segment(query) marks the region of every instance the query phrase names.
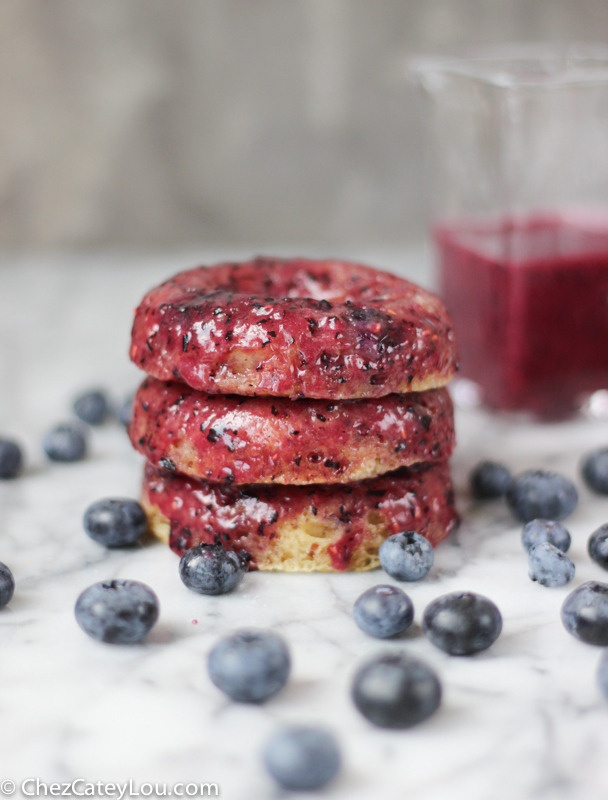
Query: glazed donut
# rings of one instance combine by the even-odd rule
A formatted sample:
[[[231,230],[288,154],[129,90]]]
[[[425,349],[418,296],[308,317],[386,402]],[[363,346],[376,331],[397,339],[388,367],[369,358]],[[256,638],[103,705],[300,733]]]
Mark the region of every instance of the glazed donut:
[[[156,466],[213,482],[302,484],[351,482],[373,477],[414,463],[444,461],[451,455],[454,443],[453,407],[447,389],[401,395],[389,395],[381,400],[337,401],[215,395],[203,393],[179,383],[146,378],[135,396],[129,434],[134,447]]]
[[[163,381],[175,379],[201,391],[226,394],[343,399],[369,398],[442,387],[453,377],[456,369],[455,342],[447,312],[438,298],[407,280],[362,265],[332,260],[281,259],[260,258],[244,263],[227,263],[184,271],[148,293],[135,313],[130,358],[147,373]]]
[[[260,570],[315,571],[371,570],[379,565],[378,548],[389,535],[405,530],[416,531],[426,536],[433,546],[446,537],[458,523],[447,463],[407,468],[369,480],[350,484],[303,486],[241,486],[210,483],[171,473],[146,465],[141,501],[147,513],[152,532],[179,554],[201,542],[211,543],[218,538],[226,548],[249,553],[251,566]]]

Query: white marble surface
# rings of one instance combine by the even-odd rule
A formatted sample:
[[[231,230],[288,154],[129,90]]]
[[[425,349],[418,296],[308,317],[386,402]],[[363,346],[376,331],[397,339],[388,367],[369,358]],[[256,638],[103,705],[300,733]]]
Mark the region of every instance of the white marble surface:
[[[177,558],[160,544],[125,552],[108,552],[84,536],[80,519],[89,502],[108,495],[137,496],[141,462],[117,424],[93,432],[91,456],[80,465],[47,464],[40,450],[40,437],[51,424],[67,415],[72,393],[90,385],[108,386],[119,397],[139,380],[126,358],[130,311],[146,288],[162,277],[197,260],[194,254],[146,259],[122,256],[4,257],[0,263],[0,433],[16,435],[26,446],[28,467],[23,478],[0,485],[0,559],[12,567],[18,586],[13,600],[0,614],[0,780],[37,777],[48,783],[79,778],[117,782],[216,782],[225,800],[263,800],[281,797],[260,766],[259,751],[268,735],[282,723],[320,723],[334,729],[346,758],[342,776],[320,795],[341,800],[369,798],[423,800],[597,800],[608,796],[608,705],[594,683],[600,650],[578,643],[562,628],[558,611],[566,594],[585,580],[608,578],[586,555],[587,536],[608,518],[608,499],[591,497],[577,478],[577,462],[584,451],[608,440],[608,424],[585,421],[543,426],[494,419],[478,411],[458,411],[458,445],[453,468],[464,522],[459,532],[437,549],[435,565],[428,580],[407,587],[419,620],[428,601],[460,588],[485,593],[497,603],[504,617],[504,632],[492,648],[473,658],[449,658],[424,639],[417,624],[403,637],[386,644],[363,635],[351,620],[352,603],[365,588],[389,580],[382,574],[292,575],[250,574],[233,595],[212,599],[189,593],[177,578]],[[571,587],[549,590],[530,582],[517,525],[502,504],[472,505],[464,489],[468,469],[482,457],[501,458],[514,470],[548,466],[576,479],[582,502],[568,522],[577,574]],[[357,665],[368,655],[390,648],[404,649],[428,661],[439,672],[444,688],[444,705],[430,721],[410,731],[392,732],[374,728],[359,715],[348,698],[351,677]],[[249,625],[278,629],[287,639],[293,654],[293,675],[286,689],[261,707],[229,703],[208,680],[205,655],[221,634]],[[89,640],[74,622],[73,606],[78,593],[93,582],[114,577],[135,578],[151,585],[160,597],[162,617],[144,645],[115,648]],[[394,255],[377,259],[388,266],[415,265]]]

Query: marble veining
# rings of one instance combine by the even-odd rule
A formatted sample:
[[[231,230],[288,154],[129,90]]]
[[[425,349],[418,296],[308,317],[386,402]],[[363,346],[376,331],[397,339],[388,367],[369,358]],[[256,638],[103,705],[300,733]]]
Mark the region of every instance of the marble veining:
[[[522,419],[495,418],[477,409],[458,409],[458,443],[452,465],[463,522],[461,530],[439,546],[429,579],[406,587],[416,607],[415,625],[401,637],[384,643],[363,635],[351,618],[352,603],[367,587],[393,581],[382,573],[319,575],[249,574],[233,595],[211,599],[190,593],[177,578],[177,557],[162,545],[148,544],[126,551],[107,551],[84,536],[80,518],[89,503],[104,496],[137,496],[142,464],[117,423],[92,432],[91,456],[79,465],[50,465],[41,454],[40,438],[50,425],[68,415],[72,393],[93,384],[111,388],[117,397],[136,385],[139,376],[126,357],[131,310],[144,290],[171,272],[202,259],[201,254],[148,260],[115,256],[4,258],[0,265],[0,380],[0,433],[15,435],[26,447],[28,470],[19,480],[0,483],[0,559],[10,566],[18,583],[14,599],[0,614],[0,780],[38,777],[48,783],[78,778],[118,782],[216,782],[226,800],[263,800],[282,797],[261,768],[259,753],[267,737],[282,723],[320,723],[336,731],[344,751],[345,767],[342,776],[319,796],[341,800],[533,800],[598,800],[608,795],[608,704],[594,683],[600,650],[575,641],[562,627],[558,611],[567,593],[587,579],[608,580],[586,553],[587,536],[608,518],[608,499],[591,496],[578,477],[578,462],[583,452],[608,441],[608,423],[582,419],[558,425],[535,425]],[[516,472],[529,467],[554,468],[577,481],[580,505],[568,522],[577,576],[569,587],[548,590],[529,581],[519,526],[502,503],[476,504],[466,494],[466,475],[472,466],[483,457],[499,458]],[[429,722],[406,732],[375,729],[358,714],[348,697],[351,677],[360,661],[374,653],[393,648],[415,653],[435,667],[445,688],[442,708]],[[286,636],[293,654],[293,675],[285,690],[262,706],[237,705],[224,698],[206,676],[205,655],[220,635],[242,626],[270,627]],[[161,619],[144,644],[132,647],[105,646],[88,639],[75,623],[73,609],[78,592],[97,580],[123,576],[147,582],[160,596]],[[504,632],[492,648],[472,658],[448,657],[425,640],[419,625],[424,607],[435,597],[458,588],[481,592],[496,601],[504,617]]]

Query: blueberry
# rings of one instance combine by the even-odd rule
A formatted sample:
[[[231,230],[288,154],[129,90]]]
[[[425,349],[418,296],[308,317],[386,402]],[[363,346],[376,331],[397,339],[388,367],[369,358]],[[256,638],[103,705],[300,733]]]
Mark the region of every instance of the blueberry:
[[[279,691],[286,683],[290,673],[291,661],[289,651],[283,638],[274,632],[250,629],[239,631],[220,640],[211,651],[208,658],[208,667],[210,678],[215,685],[232,699],[242,702],[259,702],[267,699]]]
[[[136,643],[143,639],[157,621],[159,613],[159,605],[157,596],[148,586],[137,581],[127,580],[112,580],[95,584],[83,591],[76,602],[75,613],[78,624],[88,635],[97,640],[110,643],[127,644]]]
[[[608,646],[608,584],[592,581],[588,581],[569,594],[562,605],[561,614],[562,621],[567,631],[577,638],[586,643],[604,647]]]
[[[537,582],[546,587],[553,587],[564,586],[573,580],[575,572],[575,566],[568,556],[559,549],[548,542],[540,542],[531,548],[528,555],[529,573],[530,579]]]
[[[452,655],[469,655],[486,649],[491,646],[501,633],[502,627],[502,618],[499,610],[493,602],[484,596],[470,592],[455,592],[440,597],[427,606],[423,618],[423,630],[431,642],[442,650]]]
[[[113,498],[98,500],[89,506],[85,513],[83,521],[84,528],[89,537],[97,542],[110,548],[125,547],[132,545],[140,539],[147,529],[147,516],[139,503],[131,499]]]
[[[392,728],[407,728],[422,722],[436,711],[441,702],[441,686],[439,680],[433,670],[423,662],[404,653],[387,653],[376,657],[361,667],[355,675],[352,690],[352,698],[359,711],[371,722],[381,727]]]
[[[121,406],[118,412],[118,416],[120,423],[126,427],[129,425],[132,417],[133,407],[133,396],[130,396]]]
[[[323,729],[312,727],[294,727],[279,731],[272,736],[264,749],[263,760],[268,772],[281,787],[287,790],[312,790],[322,788],[337,775],[341,767],[341,753],[335,737]]]
[[[602,656],[598,668],[597,677],[598,685],[605,696],[608,697],[608,651],[605,651]]]
[[[507,501],[513,512],[522,521],[527,522],[538,518],[554,520],[561,520],[569,516],[577,506],[578,500],[578,494],[572,482],[558,474],[540,470],[530,470],[516,477],[507,493]]]
[[[65,423],[57,426],[46,435],[43,441],[43,448],[49,459],[59,462],[72,462],[81,460],[85,457],[87,446],[86,439],[84,433],[80,427],[70,423]]]
[[[0,562],[0,609],[5,607],[9,603],[13,596],[15,587],[15,582],[11,570],[4,564]]]
[[[527,523],[522,530],[522,543],[527,552],[535,545],[543,542],[547,542],[563,552],[567,552],[571,544],[571,537],[565,526],[558,522],[550,520],[540,519],[534,519]]]
[[[221,544],[199,544],[186,551],[181,558],[179,566],[179,572],[182,582],[190,589],[201,594],[218,595],[230,592],[239,584],[248,568],[247,562],[233,551],[226,550]]]
[[[365,633],[380,638],[386,638],[402,632],[412,624],[414,613],[414,608],[411,599],[399,588],[387,585],[378,585],[368,590],[359,597],[355,603],[353,615],[356,623]]]
[[[470,475],[470,485],[473,496],[479,499],[495,499],[503,496],[507,493],[512,481],[512,476],[508,469],[503,465],[499,463],[490,461],[483,461],[474,468]]]
[[[106,396],[102,391],[90,391],[79,396],[73,403],[73,410],[77,417],[84,422],[91,425],[99,425],[103,423],[108,415],[109,408]]]
[[[0,439],[0,479],[8,479],[16,477],[21,470],[22,464],[22,453],[18,444],[12,440],[4,439]]]
[[[379,547],[379,558],[382,568],[394,579],[402,581],[415,581],[425,577],[433,565],[434,557],[433,549],[427,539],[418,533],[410,532],[404,532],[388,537]]]
[[[592,534],[588,541],[588,551],[591,559],[604,569],[608,571],[608,524],[604,524]]]
[[[581,473],[584,480],[588,487],[593,491],[600,494],[608,494],[608,448],[603,448],[590,452],[584,459],[581,465]]]

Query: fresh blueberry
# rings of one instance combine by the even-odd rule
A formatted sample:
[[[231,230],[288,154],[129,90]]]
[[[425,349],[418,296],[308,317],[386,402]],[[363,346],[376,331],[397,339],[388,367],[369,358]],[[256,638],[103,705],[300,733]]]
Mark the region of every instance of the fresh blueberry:
[[[236,553],[225,549],[221,544],[199,544],[186,551],[181,558],[179,566],[179,572],[182,582],[190,589],[201,594],[212,595],[218,595],[230,592],[239,584],[248,568],[247,562]]]
[[[15,587],[15,582],[11,570],[4,564],[0,562],[0,608],[4,608],[9,603],[13,596]]]
[[[470,485],[473,496],[479,499],[495,499],[503,496],[507,493],[512,481],[512,477],[510,471],[503,465],[499,463],[490,461],[483,461],[474,468],[470,475]]]
[[[426,576],[433,565],[434,557],[433,548],[426,538],[416,532],[404,532],[388,537],[379,547],[379,558],[382,568],[393,578],[400,581],[416,581]]]
[[[593,533],[589,539],[588,544],[588,551],[591,559],[604,569],[608,571],[608,524],[604,524]]]
[[[368,590],[359,597],[355,603],[353,615],[356,623],[365,633],[380,638],[386,638],[402,632],[412,624],[414,613],[413,601],[400,589],[389,585],[378,585]]]
[[[157,596],[148,586],[137,581],[127,580],[112,580],[95,584],[83,591],[76,602],[75,614],[78,624],[88,635],[97,640],[110,643],[129,644],[141,641],[157,621],[159,613],[159,605]]]
[[[289,651],[283,638],[274,632],[250,629],[237,632],[220,640],[211,651],[208,658],[208,669],[211,680],[217,687],[234,700],[242,702],[259,702],[267,699],[279,691],[286,683],[290,673],[291,661]]]
[[[371,722],[381,727],[392,728],[407,728],[422,722],[438,709],[441,699],[441,685],[434,671],[425,663],[402,652],[383,654],[374,658],[359,669],[355,676],[352,689],[352,698],[359,711]]]
[[[132,417],[133,409],[133,396],[127,398],[121,406],[118,412],[118,416],[120,423],[126,427],[129,425]]]
[[[548,542],[541,542],[532,546],[528,554],[529,576],[531,580],[537,582],[546,587],[557,587],[566,585],[574,578],[575,566],[569,557],[562,551]]]
[[[542,542],[547,542],[563,552],[567,552],[571,544],[571,536],[565,526],[558,522],[550,520],[540,519],[533,519],[524,526],[522,533],[522,543],[526,551],[530,551],[531,547]]]
[[[109,407],[106,395],[100,391],[91,391],[81,395],[74,401],[73,406],[74,412],[79,419],[90,425],[99,425],[104,422],[108,415]]]
[[[337,775],[341,767],[341,752],[334,736],[323,729],[311,727],[294,727],[279,731],[273,735],[266,745],[263,755],[263,761],[269,773],[283,789],[295,791],[320,789]]]
[[[22,453],[18,444],[12,440],[4,439],[0,439],[0,479],[8,479],[16,477],[20,472],[22,465]]]
[[[567,631],[577,638],[586,643],[603,647],[608,646],[608,584],[592,581],[588,581],[569,594],[562,605],[561,614],[562,621]]]
[[[513,512],[520,520],[527,522],[538,518],[554,520],[561,520],[569,516],[577,506],[578,496],[576,489],[571,481],[556,473],[539,470],[531,470],[521,474],[514,479],[507,493],[507,501]]]
[[[75,462],[83,459],[86,455],[87,443],[84,433],[80,427],[70,423],[65,423],[57,426],[46,435],[43,441],[43,448],[49,459],[59,462]]]
[[[469,655],[487,649],[496,641],[502,630],[502,618],[499,610],[493,602],[484,596],[470,592],[456,592],[440,597],[427,606],[423,618],[423,630],[431,642],[442,650],[452,655]]]
[[[608,448],[603,448],[590,452],[584,459],[581,465],[581,473],[584,480],[588,487],[593,491],[600,494],[608,494]]]
[[[97,542],[110,548],[126,547],[132,545],[140,539],[147,529],[147,520],[145,512],[139,503],[131,499],[113,498],[98,500],[89,506],[85,513],[83,521],[84,528],[89,537]]]
[[[597,674],[597,680],[600,688],[604,695],[608,698],[608,650],[603,653],[600,661]]]

